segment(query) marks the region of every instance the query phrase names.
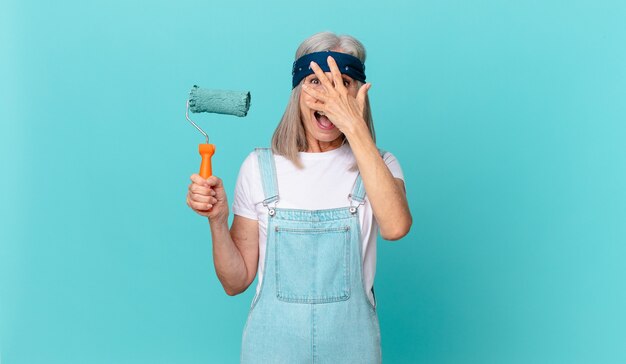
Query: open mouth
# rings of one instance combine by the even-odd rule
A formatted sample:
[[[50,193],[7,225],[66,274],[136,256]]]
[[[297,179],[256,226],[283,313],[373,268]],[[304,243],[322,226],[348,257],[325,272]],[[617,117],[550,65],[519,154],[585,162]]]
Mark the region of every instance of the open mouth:
[[[330,130],[336,127],[334,125],[323,112],[315,111],[314,116],[316,120],[319,127],[324,130]]]

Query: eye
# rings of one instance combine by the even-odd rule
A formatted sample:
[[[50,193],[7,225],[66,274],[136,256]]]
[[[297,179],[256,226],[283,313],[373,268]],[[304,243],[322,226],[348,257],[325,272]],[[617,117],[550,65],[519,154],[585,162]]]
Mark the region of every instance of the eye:
[[[350,81],[346,79],[344,79],[344,84],[347,88],[350,84]]]
[[[315,78],[310,79],[310,82],[313,84],[319,84],[319,80],[318,79],[314,77]]]

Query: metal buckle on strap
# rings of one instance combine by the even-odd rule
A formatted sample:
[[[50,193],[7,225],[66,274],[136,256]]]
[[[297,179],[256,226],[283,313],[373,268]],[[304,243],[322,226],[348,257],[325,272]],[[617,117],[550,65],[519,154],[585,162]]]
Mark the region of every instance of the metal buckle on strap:
[[[364,204],[365,200],[363,198],[363,200],[359,202],[355,205],[351,204],[356,200],[352,198],[354,196],[351,194],[349,194],[348,197],[351,203],[350,202],[350,206],[349,210],[351,214],[355,214],[360,206]]]
[[[272,202],[268,203],[266,199],[262,202],[263,206],[265,206],[268,210],[268,214],[271,218],[272,217],[275,215],[275,209],[277,204],[279,200],[277,197],[273,202],[274,202],[274,206],[270,206],[268,205]]]

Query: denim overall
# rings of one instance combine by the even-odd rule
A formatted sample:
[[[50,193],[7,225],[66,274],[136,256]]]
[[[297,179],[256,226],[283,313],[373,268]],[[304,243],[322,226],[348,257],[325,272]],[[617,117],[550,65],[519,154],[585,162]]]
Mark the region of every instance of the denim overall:
[[[365,193],[360,174],[350,195],[352,206],[321,210],[307,210],[276,208],[275,204],[278,200],[276,169],[271,149],[257,149],[265,199],[263,203],[268,209],[267,244],[264,264],[265,272],[261,287],[252,302],[242,336],[241,363],[293,364],[308,363],[381,363],[380,329],[376,311],[365,293],[362,276],[361,239],[358,207],[364,203]]]

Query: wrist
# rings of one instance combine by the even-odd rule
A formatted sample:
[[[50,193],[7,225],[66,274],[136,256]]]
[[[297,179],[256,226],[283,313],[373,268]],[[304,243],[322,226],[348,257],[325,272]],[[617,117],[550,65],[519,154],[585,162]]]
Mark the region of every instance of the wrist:
[[[364,141],[368,139],[373,141],[371,134],[367,126],[366,122],[362,119],[358,121],[350,124],[349,125],[344,132],[344,134],[350,143],[355,143],[360,141]]]
[[[207,220],[212,230],[216,231],[214,232],[219,232],[224,230],[228,231],[228,216],[224,217],[219,217],[215,216],[217,217],[208,217]]]

